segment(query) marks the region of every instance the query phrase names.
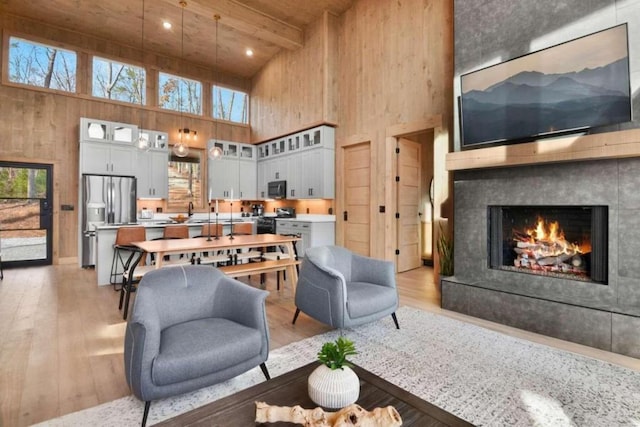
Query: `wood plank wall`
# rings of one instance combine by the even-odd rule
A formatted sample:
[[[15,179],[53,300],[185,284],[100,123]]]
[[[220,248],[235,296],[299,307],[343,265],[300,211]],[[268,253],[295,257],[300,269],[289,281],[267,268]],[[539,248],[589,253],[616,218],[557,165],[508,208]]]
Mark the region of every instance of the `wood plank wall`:
[[[335,122],[337,114],[337,93],[338,87],[336,79],[337,54],[336,50],[338,18],[326,12],[321,18],[305,29],[305,46],[297,51],[282,51],[271,60],[252,80],[250,119],[252,127],[252,141],[260,142],[299,130],[321,122]]]
[[[336,93],[337,109],[333,122],[337,123],[336,142],[344,141],[356,135],[365,135],[373,142],[372,165],[376,179],[372,184],[373,206],[385,205],[385,147],[386,129],[399,124],[420,121],[439,115],[451,135],[453,60],[453,6],[451,0],[407,0],[400,2],[390,2],[386,0],[359,0],[333,23],[320,21],[306,30],[305,47],[298,51],[281,53],[253,78],[252,107],[253,140],[263,140],[326,118],[323,109],[330,101],[322,102],[324,94]],[[389,238],[385,230],[384,214],[375,213],[373,219],[374,225],[371,253],[375,256],[385,256],[385,239]],[[321,73],[322,66],[330,67],[327,75]],[[323,44],[328,47],[324,53],[317,51]],[[335,212],[341,212],[341,206],[336,205]],[[324,32],[318,32],[324,25]],[[330,84],[335,81],[335,89]]]
[[[76,95],[55,94],[45,91],[6,84],[6,69],[2,67],[3,78],[0,87],[0,160],[54,163],[54,263],[75,261],[77,250],[79,121],[81,116],[128,123],[142,124],[145,128],[169,132],[170,140],[175,140],[181,121],[180,115],[151,107],[142,108],[115,102],[104,102],[87,95],[89,86],[84,78],[77,81],[83,93]],[[65,46],[81,50],[80,62],[86,70],[90,53],[127,61],[140,66],[141,54],[137,48],[125,46],[17,17],[1,14],[0,21],[5,47],[9,33],[50,44],[58,43]],[[198,130],[199,138],[194,147],[205,147],[207,140],[217,134],[218,138],[243,142],[250,142],[250,130],[248,126],[219,122],[217,126],[213,119],[185,115],[182,119],[182,127]],[[148,67],[173,73],[181,73],[180,59],[161,57],[145,51],[144,61]],[[251,83],[247,80],[219,73],[220,81],[226,85],[248,91]],[[211,78],[212,71],[195,65],[183,66],[189,73],[187,77],[205,80]],[[155,99],[155,80],[150,78],[147,85],[149,99]],[[75,211],[60,211],[61,203],[76,206]]]

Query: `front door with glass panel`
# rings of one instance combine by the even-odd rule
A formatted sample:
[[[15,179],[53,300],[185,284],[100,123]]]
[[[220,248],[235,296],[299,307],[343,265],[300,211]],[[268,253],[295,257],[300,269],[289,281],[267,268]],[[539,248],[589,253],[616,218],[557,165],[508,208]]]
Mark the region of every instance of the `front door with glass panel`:
[[[52,165],[11,162],[0,162],[0,250],[2,254],[3,267],[38,265],[50,265],[52,261]]]

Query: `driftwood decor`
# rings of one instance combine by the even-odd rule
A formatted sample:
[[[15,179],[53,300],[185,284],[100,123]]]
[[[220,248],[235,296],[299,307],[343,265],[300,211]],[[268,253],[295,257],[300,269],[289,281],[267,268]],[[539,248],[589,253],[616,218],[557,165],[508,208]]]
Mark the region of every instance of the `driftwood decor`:
[[[397,410],[392,406],[381,408],[376,408],[371,411],[367,411],[357,404],[350,405],[336,412],[325,412],[322,408],[306,409],[299,406],[287,407],[273,406],[263,402],[256,402],[256,423],[264,423],[287,422],[301,425],[305,427],[396,427],[402,425],[402,420]]]

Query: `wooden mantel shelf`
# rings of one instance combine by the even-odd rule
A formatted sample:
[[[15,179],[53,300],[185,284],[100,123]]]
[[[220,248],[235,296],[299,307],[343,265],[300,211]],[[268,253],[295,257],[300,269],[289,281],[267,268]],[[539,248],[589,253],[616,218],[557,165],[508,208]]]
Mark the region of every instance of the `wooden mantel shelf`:
[[[529,143],[491,147],[450,153],[446,154],[446,169],[450,171],[471,169],[492,168],[522,165],[603,159],[634,157],[640,157],[640,129],[627,130],[589,135],[572,136],[541,140]]]

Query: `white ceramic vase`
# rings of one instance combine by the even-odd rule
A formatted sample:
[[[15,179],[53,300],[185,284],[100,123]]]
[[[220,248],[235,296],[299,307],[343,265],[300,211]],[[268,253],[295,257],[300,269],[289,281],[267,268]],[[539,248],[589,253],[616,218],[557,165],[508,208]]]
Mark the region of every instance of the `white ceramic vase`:
[[[333,409],[342,408],[356,402],[359,396],[360,386],[359,378],[351,368],[347,367],[340,369],[333,370],[323,364],[315,369],[310,375],[308,379],[308,390],[309,396],[313,402],[320,406]]]

